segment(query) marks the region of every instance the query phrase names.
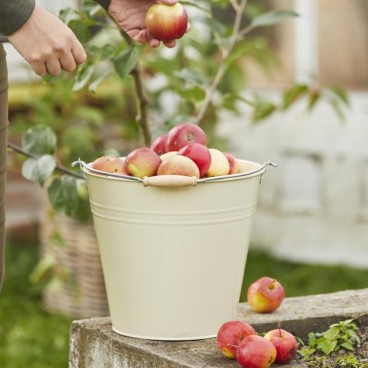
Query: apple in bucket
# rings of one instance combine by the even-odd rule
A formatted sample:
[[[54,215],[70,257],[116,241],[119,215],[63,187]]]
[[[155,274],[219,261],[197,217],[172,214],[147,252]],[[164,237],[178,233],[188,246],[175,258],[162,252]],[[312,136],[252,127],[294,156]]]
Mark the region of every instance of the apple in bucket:
[[[142,147],[134,150],[128,154],[125,160],[125,171],[130,175],[140,178],[147,176],[153,176],[157,174],[158,168],[162,162],[158,154],[151,149],[146,147]]]
[[[211,163],[209,168],[208,169],[206,176],[211,177],[217,176],[228,175],[230,169],[230,165],[228,160],[224,153],[219,150],[210,147],[209,151],[211,156]]]
[[[176,154],[168,158],[163,161],[158,168],[157,175],[173,175],[194,176],[199,178],[200,174],[199,170],[196,164],[190,158],[180,155]]]
[[[188,16],[184,7],[181,4],[177,3],[175,5],[155,4],[150,7],[146,14],[145,22],[148,32],[155,38],[161,41],[170,41],[181,38],[186,32],[188,28]]]
[[[109,173],[115,173],[124,175],[128,175],[127,174],[124,167],[125,159],[123,158],[111,156],[104,156],[97,158],[91,165],[91,167],[97,170]]]
[[[211,164],[211,155],[209,149],[205,145],[197,143],[192,143],[183,147],[178,151],[178,155],[181,155],[190,158],[198,166],[199,172],[201,177],[205,176]]]
[[[156,138],[153,142],[150,148],[154,151],[159,155],[161,156],[163,154],[167,153],[167,133],[166,135],[162,135]]]
[[[191,143],[198,143],[207,146],[207,137],[204,131],[197,125],[189,123],[183,123],[173,127],[169,132],[167,138],[167,151],[177,151],[187,145]]]

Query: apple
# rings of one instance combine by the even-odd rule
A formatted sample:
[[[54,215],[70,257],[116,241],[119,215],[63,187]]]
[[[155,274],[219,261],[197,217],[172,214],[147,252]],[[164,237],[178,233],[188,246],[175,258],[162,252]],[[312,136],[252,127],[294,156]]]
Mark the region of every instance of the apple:
[[[111,156],[104,156],[97,158],[91,165],[91,167],[97,170],[109,173],[115,173],[124,175],[128,175],[127,174],[124,168],[124,163],[125,159],[123,158]]]
[[[146,13],[145,22],[148,32],[155,38],[161,41],[170,41],[181,38],[186,33],[188,26],[188,16],[184,7],[181,4],[177,3],[175,5],[155,4],[150,7]]]
[[[209,151],[211,156],[211,163],[206,175],[206,176],[210,177],[226,175],[228,174],[230,169],[230,165],[228,160],[224,153],[216,149],[210,147]]]
[[[167,133],[166,135],[162,135],[156,138],[153,142],[150,148],[154,151],[159,155],[161,155],[167,152],[167,147],[166,143],[167,139]]]
[[[272,343],[263,337],[258,335],[249,335],[243,339],[238,348],[236,354],[237,362],[244,368],[269,368],[276,358],[276,349]]]
[[[256,334],[256,330],[250,325],[243,321],[235,320],[226,322],[222,325],[218,331],[217,336],[217,344],[220,351],[227,357],[232,359],[236,359],[236,352],[238,347],[243,339],[247,336]]]
[[[203,177],[207,172],[210,166],[211,162],[211,155],[209,149],[204,145],[197,143],[192,143],[181,148],[178,152],[178,154],[189,158],[194,161],[194,162],[198,167],[200,173],[200,177]]]
[[[191,143],[198,143],[207,146],[207,138],[205,133],[198,125],[189,123],[182,123],[172,128],[169,132],[167,138],[167,151],[178,151],[183,147]]]
[[[164,161],[168,158],[172,156],[173,156],[177,155],[177,151],[170,151],[168,152],[167,152],[161,155],[160,156],[161,161]]]
[[[158,154],[151,149],[146,147],[142,147],[134,150],[128,154],[125,160],[125,171],[130,175],[137,177],[142,178],[146,176],[152,176],[156,175],[158,167],[161,164],[161,160]]]
[[[224,152],[224,154],[228,160],[230,168],[228,174],[235,174],[240,172],[240,169],[236,158],[235,157],[235,156],[228,152]]]
[[[247,300],[251,309],[256,312],[263,313],[268,313],[276,310],[280,306],[282,302],[285,297],[285,292],[283,286],[276,279],[269,277],[265,276],[258,279],[252,283],[249,287],[247,291]]]
[[[269,331],[263,337],[268,340],[275,346],[276,350],[276,358],[275,363],[280,364],[284,364],[288,363],[295,358],[298,350],[298,343],[295,337],[289,332],[280,328]]]
[[[196,164],[189,158],[184,156],[178,155],[173,155],[162,162],[158,168],[157,175],[173,175],[194,176],[199,178],[199,170]]]

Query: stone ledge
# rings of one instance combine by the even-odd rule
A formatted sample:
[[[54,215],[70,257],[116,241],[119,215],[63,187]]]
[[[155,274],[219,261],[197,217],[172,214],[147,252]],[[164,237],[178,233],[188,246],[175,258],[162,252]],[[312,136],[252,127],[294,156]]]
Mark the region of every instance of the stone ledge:
[[[166,342],[130,338],[118,335],[112,331],[110,318],[95,318],[87,320],[75,321],[71,329],[69,368],[146,368],[213,368],[240,367],[237,363],[222,356],[217,349],[215,339],[200,340],[196,341]],[[356,318],[359,324],[366,325],[368,321],[368,289],[363,289],[301,297],[286,298],[282,305],[276,312],[269,314],[257,314],[252,312],[246,303],[240,304],[238,318],[247,321],[260,333],[277,327],[277,322],[282,321],[282,327],[304,339],[309,332],[322,332],[331,324],[349,318]],[[288,368],[301,367],[301,364],[294,363],[282,366]]]

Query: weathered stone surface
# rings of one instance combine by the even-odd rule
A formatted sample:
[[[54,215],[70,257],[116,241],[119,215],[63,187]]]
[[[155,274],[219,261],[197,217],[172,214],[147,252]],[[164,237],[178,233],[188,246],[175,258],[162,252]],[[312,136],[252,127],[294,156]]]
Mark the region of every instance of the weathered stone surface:
[[[109,318],[96,318],[87,320],[77,321],[72,324],[69,368],[99,368],[103,367],[114,368],[210,368],[239,367],[237,363],[224,357],[218,352],[215,339],[178,342],[167,342],[137,339],[121,336],[113,332],[111,328],[111,322]],[[356,318],[359,324],[368,324],[368,289],[301,297],[287,298],[278,310],[270,314],[257,314],[252,312],[246,304],[240,304],[238,317],[253,325],[259,333],[276,327],[280,320],[282,327],[303,338],[310,332],[323,331],[331,324],[347,318]],[[288,368],[302,367],[299,363],[282,366]]]

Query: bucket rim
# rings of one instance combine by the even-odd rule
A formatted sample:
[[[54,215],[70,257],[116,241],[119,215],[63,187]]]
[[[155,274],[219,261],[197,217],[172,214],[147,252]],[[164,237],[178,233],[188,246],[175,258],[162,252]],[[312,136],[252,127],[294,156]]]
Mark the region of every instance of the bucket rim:
[[[195,183],[196,184],[227,181],[236,180],[257,176],[264,174],[269,166],[278,167],[278,164],[275,163],[268,160],[262,164],[252,161],[248,160],[238,159],[238,161],[247,164],[255,165],[257,167],[252,170],[239,173],[212,177],[196,178]],[[95,169],[91,167],[92,162],[87,163],[80,159],[77,161],[73,162],[73,166],[79,165],[84,174],[93,176],[106,178],[114,180],[128,181],[140,183],[144,185],[146,184],[145,178],[140,178],[131,176],[105,172]],[[175,176],[173,175],[166,175],[169,176]]]

